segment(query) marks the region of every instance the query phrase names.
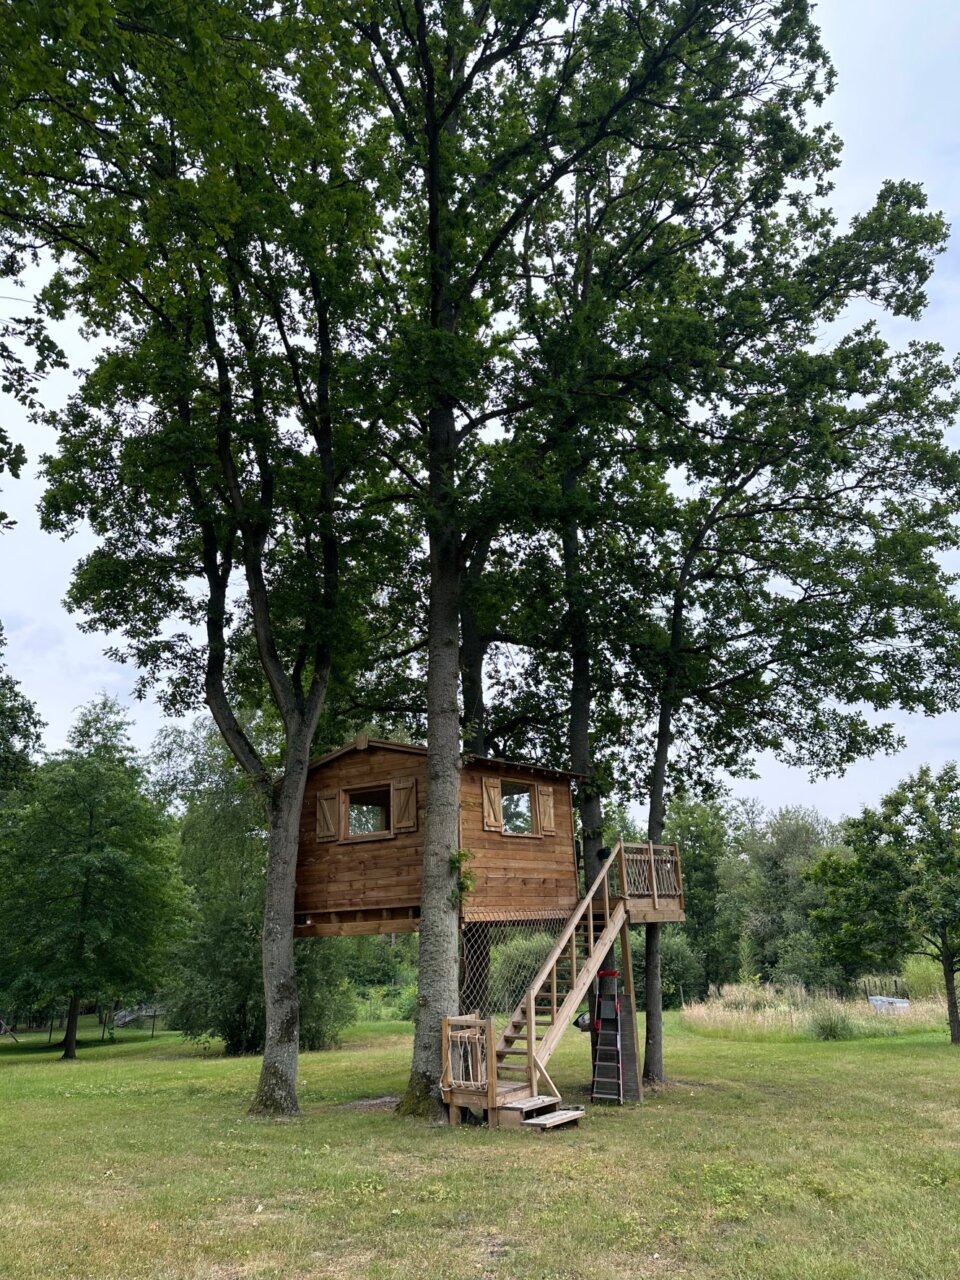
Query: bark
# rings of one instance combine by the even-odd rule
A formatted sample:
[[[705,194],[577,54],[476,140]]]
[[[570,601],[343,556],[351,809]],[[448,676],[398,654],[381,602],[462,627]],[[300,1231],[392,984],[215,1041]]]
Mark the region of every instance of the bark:
[[[956,956],[945,943],[941,949],[941,958],[945,984],[947,1003],[950,1040],[952,1045],[960,1046],[960,1010],[958,1006],[956,983]]]
[[[656,1084],[664,1081],[661,954],[661,925],[649,922],[645,927],[645,1042],[643,1073],[643,1082]],[[653,844],[662,842],[665,818],[665,793],[667,766],[672,729],[672,688],[668,688],[661,702],[653,770],[651,776],[648,827],[648,838]]]
[[[430,531],[431,590],[429,615],[427,712],[428,716],[427,785],[425,802],[418,986],[418,1015],[409,1085],[399,1108],[401,1113],[440,1116],[441,1019],[458,1012],[458,944],[459,904],[455,901],[456,875],[452,862],[459,845],[460,727],[458,701],[459,657],[460,549],[455,527],[448,523]],[[450,466],[439,465],[453,456],[454,420],[452,408],[431,414],[431,435],[435,448],[430,480],[434,511],[441,510],[451,501]]]
[[[258,1086],[250,1109],[252,1114],[268,1116],[296,1116],[299,1112],[297,1089],[299,1042],[299,1005],[295,964],[293,928],[299,825],[307,774],[309,744],[301,743],[293,759],[288,755],[284,777],[271,807],[269,837],[265,877],[265,896],[262,938],[262,957],[266,1021],[265,1044]]]
[[[75,1060],[77,1050],[77,1035],[80,1006],[80,996],[78,992],[74,992],[70,998],[65,1034],[62,1042],[63,1050],[62,1058],[68,1060]]]
[[[481,634],[472,607],[465,600],[461,608],[461,676],[463,699],[464,750],[468,755],[483,756],[488,754],[486,736],[486,711],[483,686],[483,672],[487,646]]]

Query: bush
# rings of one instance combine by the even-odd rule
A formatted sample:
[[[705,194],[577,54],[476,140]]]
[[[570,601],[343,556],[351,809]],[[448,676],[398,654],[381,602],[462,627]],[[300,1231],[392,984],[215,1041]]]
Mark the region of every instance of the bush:
[[[416,981],[403,986],[398,993],[396,1004],[397,1017],[401,1020],[415,1022],[418,1010],[418,989]]]
[[[705,974],[702,959],[695,951],[686,935],[678,929],[668,927],[663,929],[661,939],[661,978],[664,1009],[679,1008],[686,1001],[702,997],[705,993]],[[642,931],[631,931],[631,943],[638,1007],[642,1009],[645,1004],[645,939]]]
[[[841,1041],[853,1039],[856,1033],[853,1023],[846,1013],[834,1005],[824,1003],[812,1011],[809,1020],[809,1029],[814,1039],[821,1041]]]
[[[544,932],[526,936],[517,936],[490,949],[489,984],[490,1006],[494,1012],[511,1012],[520,1002],[553,948],[555,941],[554,935]]]
[[[922,1000],[945,996],[946,992],[942,967],[935,959],[925,956],[911,956],[906,959],[902,968],[902,976],[909,998],[913,1000]]]

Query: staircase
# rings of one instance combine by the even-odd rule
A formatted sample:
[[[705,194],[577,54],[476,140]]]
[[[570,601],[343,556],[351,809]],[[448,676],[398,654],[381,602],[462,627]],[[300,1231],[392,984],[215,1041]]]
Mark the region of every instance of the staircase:
[[[555,946],[496,1041],[493,1020],[472,1016],[444,1019],[443,1095],[455,1124],[463,1107],[482,1105],[490,1125],[520,1125],[541,1130],[578,1122],[583,1108],[561,1108],[559,1094],[548,1073],[546,1065],[620,934],[628,947],[627,877],[623,842],[618,842],[588,891],[572,913]]]

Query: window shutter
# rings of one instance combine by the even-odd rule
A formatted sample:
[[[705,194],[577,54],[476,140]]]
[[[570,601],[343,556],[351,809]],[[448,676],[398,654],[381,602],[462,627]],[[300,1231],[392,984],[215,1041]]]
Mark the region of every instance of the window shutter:
[[[482,777],[483,803],[483,829],[491,831],[502,831],[501,797],[499,778]]]
[[[546,835],[556,835],[556,830],[554,810],[554,791],[552,787],[540,785],[538,789],[540,825],[540,833]]]
[[[392,827],[395,832],[412,831],[417,830],[417,801],[416,778],[409,779],[396,779],[392,781]]]
[[[317,792],[317,814],[316,837],[318,841],[331,841],[337,839],[337,802],[338,794],[336,790]]]

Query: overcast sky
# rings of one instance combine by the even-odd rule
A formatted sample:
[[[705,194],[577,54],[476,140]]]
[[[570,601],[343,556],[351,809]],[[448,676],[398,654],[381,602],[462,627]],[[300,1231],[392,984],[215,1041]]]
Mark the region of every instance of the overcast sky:
[[[918,180],[924,185],[932,208],[943,211],[957,232],[929,287],[929,312],[919,324],[880,318],[884,334],[898,343],[917,337],[939,341],[951,355],[960,347],[960,84],[956,63],[960,42],[960,4],[955,0],[822,0],[817,13],[837,70],[840,83],[825,112],[846,144],[832,203],[842,220],[868,207],[885,178]],[[80,535],[65,543],[39,532],[35,509],[40,490],[35,474],[36,459],[53,441],[37,428],[28,427],[17,406],[7,399],[0,406],[4,421],[27,448],[31,463],[19,483],[5,478],[0,506],[18,521],[15,530],[0,537],[0,616],[7,636],[6,665],[48,722],[47,745],[61,747],[76,708],[104,689],[129,704],[136,721],[135,741],[146,748],[163,721],[154,703],[137,703],[130,696],[136,673],[103,657],[104,637],[83,634],[61,605],[73,563],[89,546]],[[734,793],[758,797],[765,805],[812,804],[833,818],[859,810],[924,761],[937,765],[960,754],[960,716],[946,715],[937,718],[897,717],[907,749],[895,757],[860,762],[842,778],[810,783],[805,774],[763,758],[759,763],[760,781],[734,783]],[[47,399],[64,398],[72,382],[63,375],[44,389]],[[72,353],[82,350],[73,334],[60,334]]]

